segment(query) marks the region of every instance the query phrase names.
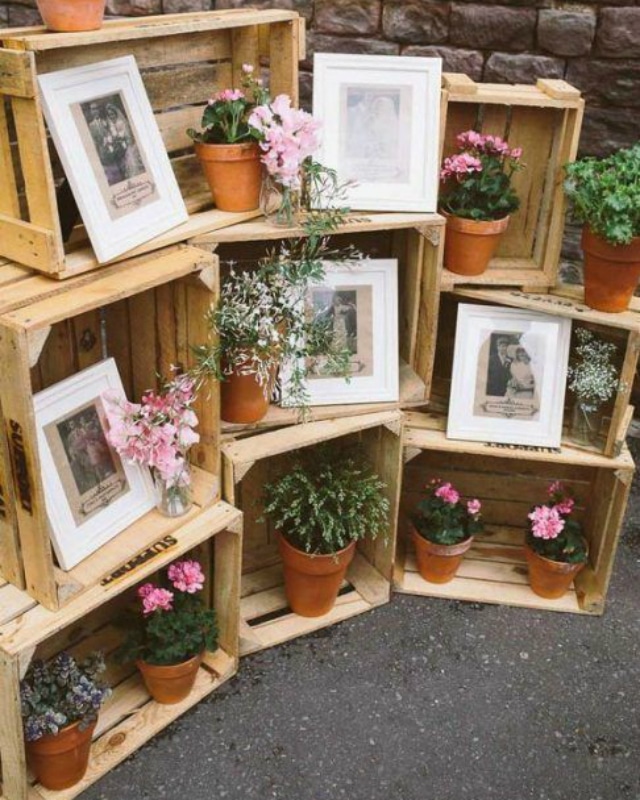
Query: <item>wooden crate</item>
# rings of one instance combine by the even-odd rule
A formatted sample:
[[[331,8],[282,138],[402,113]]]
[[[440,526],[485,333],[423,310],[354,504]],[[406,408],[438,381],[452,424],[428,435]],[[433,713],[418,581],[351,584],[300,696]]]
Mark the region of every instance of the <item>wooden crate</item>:
[[[255,216],[260,212],[233,213],[211,210],[211,196],[185,130],[199,125],[204,105],[216,90],[240,83],[242,63],[268,64],[270,88],[274,95],[285,92],[298,102],[298,63],[304,44],[304,29],[298,13],[285,10],[233,9],[229,10],[105,21],[101,30],[82,33],[52,33],[40,28],[0,31],[0,255],[63,279],[99,267],[82,229],[72,236],[73,246],[62,241],[56,195],[56,179],[61,173],[52,150],[50,155],[37,87],[37,75],[132,54],[136,59],[165,145],[190,215],[189,221],[121,256],[118,260],[185,240],[190,236]]]
[[[545,448],[496,445],[448,440],[444,433],[445,419],[432,414],[408,413],[403,437],[405,460],[399,530],[398,555],[393,585],[399,592],[445,598],[587,614],[602,614],[635,466],[626,446],[615,460],[566,446],[558,454]],[[452,582],[441,585],[428,583],[418,574],[412,545],[407,528],[407,520],[421,497],[424,485],[433,477],[439,477],[452,482],[464,497],[478,497],[483,503],[484,533],[475,541]],[[560,480],[575,492],[577,514],[589,544],[589,563],[577,577],[571,591],[561,599],[549,600],[536,596],[529,587],[523,547],[529,512],[534,505],[543,503],[547,498],[547,487],[552,480]]]
[[[330,238],[332,245],[339,248],[354,243],[365,255],[375,258],[398,258],[400,378],[400,399],[398,403],[379,403],[312,407],[309,418],[315,421],[342,416],[351,416],[389,409],[418,407],[424,404],[429,392],[428,381],[431,377],[433,349],[428,345],[436,331],[439,305],[439,282],[442,264],[444,219],[436,214],[381,213],[377,214],[358,215],[341,227],[338,234]],[[228,261],[249,269],[273,246],[275,241],[302,235],[301,228],[277,228],[261,220],[253,220],[194,238],[190,243],[205,248],[212,248],[221,260],[222,270]],[[239,425],[223,422],[222,429],[225,433],[236,433],[247,430],[271,428],[296,423],[300,417],[298,409],[280,407],[272,403],[265,418],[252,425]]]
[[[306,425],[266,433],[223,445],[223,488],[225,499],[243,510],[245,523],[240,614],[240,655],[261,650],[364,612],[389,601],[394,555],[401,461],[401,411],[388,411],[363,416],[310,423]],[[374,542],[367,540],[360,543],[335,607],[326,615],[315,618],[304,618],[289,611],[284,593],[282,567],[274,532],[268,522],[261,521],[263,485],[285,470],[298,450],[333,440],[343,443],[358,443],[363,449],[377,473],[387,485],[385,492],[390,502],[388,541],[378,537]]]
[[[217,257],[183,244],[107,268],[96,275],[79,276],[62,284],[11,265],[0,266],[0,393],[3,452],[9,455],[13,470],[1,458],[0,478],[5,475],[1,495],[15,494],[15,505],[5,503],[6,518],[0,521],[2,541],[2,577],[25,589],[48,608],[57,609],[76,594],[85,591],[140,550],[194,518],[219,496],[218,389],[214,382],[196,401],[201,443],[190,450],[196,470],[196,505],[187,517],[170,520],[153,510],[67,573],[56,568],[50,544],[34,416],[33,394],[110,355],[115,358],[128,397],[136,401],[145,390],[156,386],[158,374],[167,378],[172,364],[186,367],[193,361],[192,345],[204,342],[209,334],[205,314],[218,295]],[[13,488],[6,478],[13,471]]]
[[[527,167],[514,176],[513,184],[521,201],[521,208],[512,215],[496,255],[483,275],[475,277],[460,276],[444,269],[443,289],[458,284],[481,284],[541,288],[555,285],[565,220],[565,201],[562,186],[564,164],[575,159],[581,128],[584,104],[579,91],[562,80],[539,79],[536,85],[477,84],[465,75],[445,74],[443,78],[442,127],[441,139],[442,155],[447,156],[455,151],[455,138],[459,133],[472,128],[486,134],[500,135],[508,140],[511,147],[523,147],[523,162]]]
[[[4,623],[0,631],[0,688],[3,698],[3,721],[0,730],[0,752],[3,800],[67,800],[77,795],[138,749],[162,729],[233,676],[238,668],[238,615],[240,580],[242,514],[221,501],[186,524],[175,539],[175,544],[156,553],[155,557],[104,586],[98,585],[56,613],[34,604],[30,596],[7,585],[0,588],[0,601]],[[210,595],[207,599],[217,612],[219,631],[219,648],[214,652],[206,653],[192,692],[184,701],[174,705],[161,705],[151,699],[133,664],[121,665],[112,656],[122,639],[122,631],[114,623],[122,609],[131,602],[137,585],[173,561],[195,550],[209,577]],[[68,790],[52,791],[33,783],[26,766],[18,685],[33,658],[47,658],[64,649],[81,658],[97,648],[107,656],[106,682],[113,688],[113,694],[102,709],[94,736],[88,772],[80,782]]]

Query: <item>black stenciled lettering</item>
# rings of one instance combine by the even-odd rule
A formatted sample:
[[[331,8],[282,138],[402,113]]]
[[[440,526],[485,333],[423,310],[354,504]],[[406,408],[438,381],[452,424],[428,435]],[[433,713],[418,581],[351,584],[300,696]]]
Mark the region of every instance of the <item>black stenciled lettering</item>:
[[[16,420],[9,420],[10,434],[9,438],[17,492],[20,502],[21,507],[31,515],[33,512],[31,486],[21,426]]]
[[[102,579],[101,586],[107,586],[131,572],[136,570],[146,563],[177,544],[177,539],[171,535],[167,535],[136,555],[135,557],[109,575]]]

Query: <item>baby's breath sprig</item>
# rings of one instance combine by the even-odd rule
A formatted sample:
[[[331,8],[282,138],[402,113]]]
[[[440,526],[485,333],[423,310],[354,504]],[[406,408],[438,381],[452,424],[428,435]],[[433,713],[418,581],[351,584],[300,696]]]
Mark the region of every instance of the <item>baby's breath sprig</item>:
[[[576,361],[568,370],[569,383],[567,388],[574,393],[583,411],[588,412],[595,412],[619,390],[619,380],[618,371],[612,360],[617,352],[617,347],[612,343],[605,341],[585,328],[577,328],[575,333],[579,343],[575,350]]]

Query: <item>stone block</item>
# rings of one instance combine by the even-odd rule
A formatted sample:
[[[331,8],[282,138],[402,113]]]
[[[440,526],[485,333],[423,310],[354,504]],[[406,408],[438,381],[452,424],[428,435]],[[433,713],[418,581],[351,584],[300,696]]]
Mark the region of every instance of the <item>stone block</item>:
[[[348,37],[341,37],[317,33],[312,29],[307,35],[307,58],[302,65],[303,69],[312,69],[314,52],[325,52],[361,54],[396,55],[400,53],[400,45],[376,39]]]
[[[629,8],[604,8],[600,11],[596,45],[596,54],[612,58],[640,58],[640,7]]]
[[[162,0],[107,0],[106,7],[106,13],[110,15],[123,16],[127,17],[132,16],[142,16],[158,14],[162,14]]]
[[[567,80],[582,91],[588,104],[593,103],[601,105],[640,107],[640,61],[616,61],[596,59],[579,59],[569,63],[567,74]],[[640,113],[636,112],[636,127],[640,119]]]
[[[534,43],[537,15],[534,9],[518,9],[474,4],[464,5],[456,4],[452,6],[450,22],[450,43],[475,49],[517,51],[531,49]]]
[[[313,13],[313,0],[213,0],[215,9],[245,8],[264,9],[277,8],[297,11],[302,16],[310,21]]]
[[[579,12],[558,10],[543,10],[539,12],[537,32],[538,47],[556,55],[573,57],[586,55],[590,52],[596,29],[596,16],[594,11]]]
[[[535,84],[537,79],[541,77],[552,78],[563,78],[565,65],[561,59],[537,55],[498,53],[493,53],[486,62],[484,73],[484,81],[498,83],[512,83]]]
[[[449,4],[440,0],[432,3],[428,0],[388,0],[384,3],[383,14],[383,31],[385,38],[400,42],[427,45],[446,41],[448,37]]]
[[[11,27],[23,27],[43,24],[41,17],[37,9],[19,5],[11,5],[8,8],[8,25]]]
[[[638,141],[638,109],[620,108],[601,108],[587,104],[584,117],[580,141],[580,155],[606,156],[621,148],[630,147]]]
[[[380,25],[381,9],[382,5],[381,0],[315,0],[314,28],[320,32],[333,34],[350,35],[366,35],[376,33]]]
[[[463,73],[477,81],[481,81],[484,62],[484,55],[479,51],[462,49],[445,46],[412,46],[405,47],[402,51],[402,55],[424,57],[440,57],[443,61],[443,71]]]
[[[213,0],[162,0],[162,13],[169,14],[178,13],[193,12],[208,11],[212,10],[213,4]]]

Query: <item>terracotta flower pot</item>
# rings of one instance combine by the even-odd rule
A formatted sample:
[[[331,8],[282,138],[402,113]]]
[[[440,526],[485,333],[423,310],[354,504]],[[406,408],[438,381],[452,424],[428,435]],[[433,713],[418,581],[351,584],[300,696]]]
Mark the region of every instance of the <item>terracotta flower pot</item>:
[[[153,699],[162,704],[175,704],[186,698],[192,690],[202,659],[202,652],[186,661],[175,665],[156,665],[140,660],[136,660],[136,665],[141,673],[146,687]]]
[[[284,568],[285,590],[288,603],[293,612],[303,617],[319,617],[329,612],[335,604],[340,587],[355,553],[355,542],[350,543],[346,548],[330,555],[310,555],[292,546],[280,533],[278,540]]]
[[[529,580],[531,589],[536,595],[549,599],[556,599],[562,597],[569,589],[576,576],[583,568],[586,563],[571,563],[555,561],[544,557],[535,552],[532,548],[525,544],[525,554],[529,570]]]
[[[422,578],[430,583],[444,584],[453,580],[464,555],[469,549],[473,541],[471,536],[456,545],[447,545],[437,544],[425,539],[411,523],[410,528],[415,548],[418,570]]]
[[[265,416],[269,408],[270,400],[270,389],[265,393],[263,386],[258,383],[255,375],[242,375],[235,371],[221,381],[221,419],[227,422],[241,424],[247,424],[259,421]]]
[[[640,278],[640,236],[635,237],[629,245],[612,245],[592,232],[586,225],[583,229],[581,242],[584,256],[585,303],[590,307],[597,310],[617,313],[626,310]]]
[[[106,0],[37,0],[38,8],[45,24],[51,31],[66,32],[72,32],[96,30],[102,27]]]
[[[499,220],[489,221],[477,221],[455,216],[441,211],[446,220],[445,246],[444,253],[444,265],[448,270],[457,274],[468,276],[476,276],[485,272],[491,259],[495,254],[500,240],[509,223],[509,216]]]
[[[262,172],[262,168],[260,160],[261,152],[257,144],[252,142],[237,144],[209,144],[197,142],[193,146],[202,166],[216,206],[219,210],[237,212],[253,210],[259,207]]]
[[[46,735],[35,741],[25,742],[28,765],[41,784],[48,789],[59,790],[68,788],[79,782],[85,774],[87,769],[93,732],[96,726],[96,720],[80,731],[80,721],[62,728],[57,735]]]

